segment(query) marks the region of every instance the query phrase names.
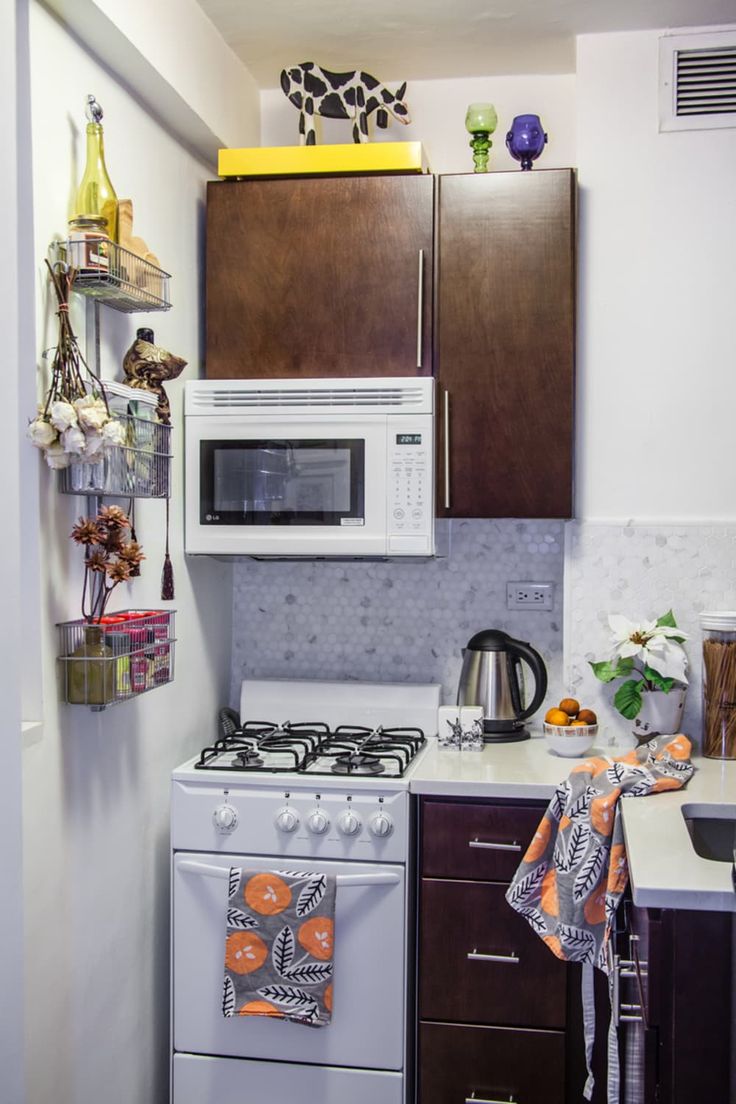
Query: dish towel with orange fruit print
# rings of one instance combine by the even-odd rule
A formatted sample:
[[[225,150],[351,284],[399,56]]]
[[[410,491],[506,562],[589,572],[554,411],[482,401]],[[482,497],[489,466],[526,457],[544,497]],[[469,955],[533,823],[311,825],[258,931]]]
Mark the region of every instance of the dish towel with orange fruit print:
[[[317,873],[231,868],[226,921],[225,968],[223,995],[223,1013],[226,1017],[239,1016],[271,1017],[316,1027],[325,1026],[331,1022],[336,877]]]
[[[618,758],[589,757],[572,769],[568,778],[558,786],[506,894],[507,902],[525,919],[556,956],[564,960],[583,963],[583,1004],[588,1078],[584,1092],[585,1099],[592,1099],[593,1083],[591,1064],[595,1024],[592,968],[597,967],[609,976],[609,945],[615,913],[629,879],[619,800],[682,788],[692,775],[691,743],[683,734],[662,736]],[[608,1102],[617,1104],[620,1092],[616,1033],[612,1018],[608,1044]]]

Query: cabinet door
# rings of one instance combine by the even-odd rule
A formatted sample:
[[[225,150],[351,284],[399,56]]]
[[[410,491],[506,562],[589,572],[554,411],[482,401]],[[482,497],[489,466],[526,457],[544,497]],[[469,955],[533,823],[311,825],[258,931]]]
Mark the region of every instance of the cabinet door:
[[[465,517],[569,517],[572,513],[574,338],[574,175],[572,170],[536,170],[440,177],[438,251],[438,369],[441,391],[441,476],[439,482],[439,515]]]
[[[208,184],[206,303],[207,314],[206,369],[208,378],[371,376],[430,374],[432,369],[433,176],[334,177],[216,182]]]

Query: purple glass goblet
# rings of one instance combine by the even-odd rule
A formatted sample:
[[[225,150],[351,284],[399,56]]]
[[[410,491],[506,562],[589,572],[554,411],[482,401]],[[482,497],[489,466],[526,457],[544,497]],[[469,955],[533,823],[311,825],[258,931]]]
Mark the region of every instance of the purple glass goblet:
[[[540,156],[548,139],[548,135],[544,131],[540,118],[534,114],[526,114],[515,117],[506,136],[506,145],[512,157],[521,162],[521,170],[532,170],[532,162]]]

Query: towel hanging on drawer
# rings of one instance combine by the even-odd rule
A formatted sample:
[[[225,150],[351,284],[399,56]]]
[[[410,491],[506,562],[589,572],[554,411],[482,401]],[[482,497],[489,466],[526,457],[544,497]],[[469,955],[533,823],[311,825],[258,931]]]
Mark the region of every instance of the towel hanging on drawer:
[[[320,873],[231,868],[226,920],[225,971],[222,1008],[225,1017],[246,1016],[268,1017],[316,1027],[325,1026],[331,1022],[336,878]]]
[[[595,1017],[593,999],[593,966],[610,974],[609,945],[615,913],[629,880],[623,829],[618,806],[620,798],[643,796],[682,788],[692,776],[691,743],[685,735],[659,737],[619,758],[589,757],[572,769],[568,778],[558,786],[506,894],[506,901],[524,918],[558,958],[583,963],[583,1003],[588,1076],[584,1096],[591,1100],[593,1085],[591,1066]],[[619,1100],[618,1067],[614,1025],[609,1037],[608,1104]]]

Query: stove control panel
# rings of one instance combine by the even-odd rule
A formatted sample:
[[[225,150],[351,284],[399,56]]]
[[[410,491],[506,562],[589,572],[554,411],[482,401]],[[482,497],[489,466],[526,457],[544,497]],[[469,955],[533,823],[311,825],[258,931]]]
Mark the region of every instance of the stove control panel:
[[[308,815],[306,823],[309,831],[316,835],[322,835],[330,828],[330,821],[328,816],[320,807],[316,808]]]
[[[295,788],[291,779],[289,786],[218,785],[196,779],[193,783],[176,780],[172,789],[172,843],[174,850],[215,850],[225,854],[266,855],[297,860],[322,859],[405,862],[410,846],[410,800],[408,791],[381,787],[376,778],[360,787],[356,785],[327,789],[310,786]]]
[[[213,823],[220,833],[225,834],[230,834],[236,829],[238,822],[238,817],[237,810],[230,804],[226,801],[215,809],[213,816]]]
[[[293,807],[285,806],[278,811],[275,818],[275,823],[280,832],[287,833],[293,833],[299,827],[300,819],[298,812]]]

